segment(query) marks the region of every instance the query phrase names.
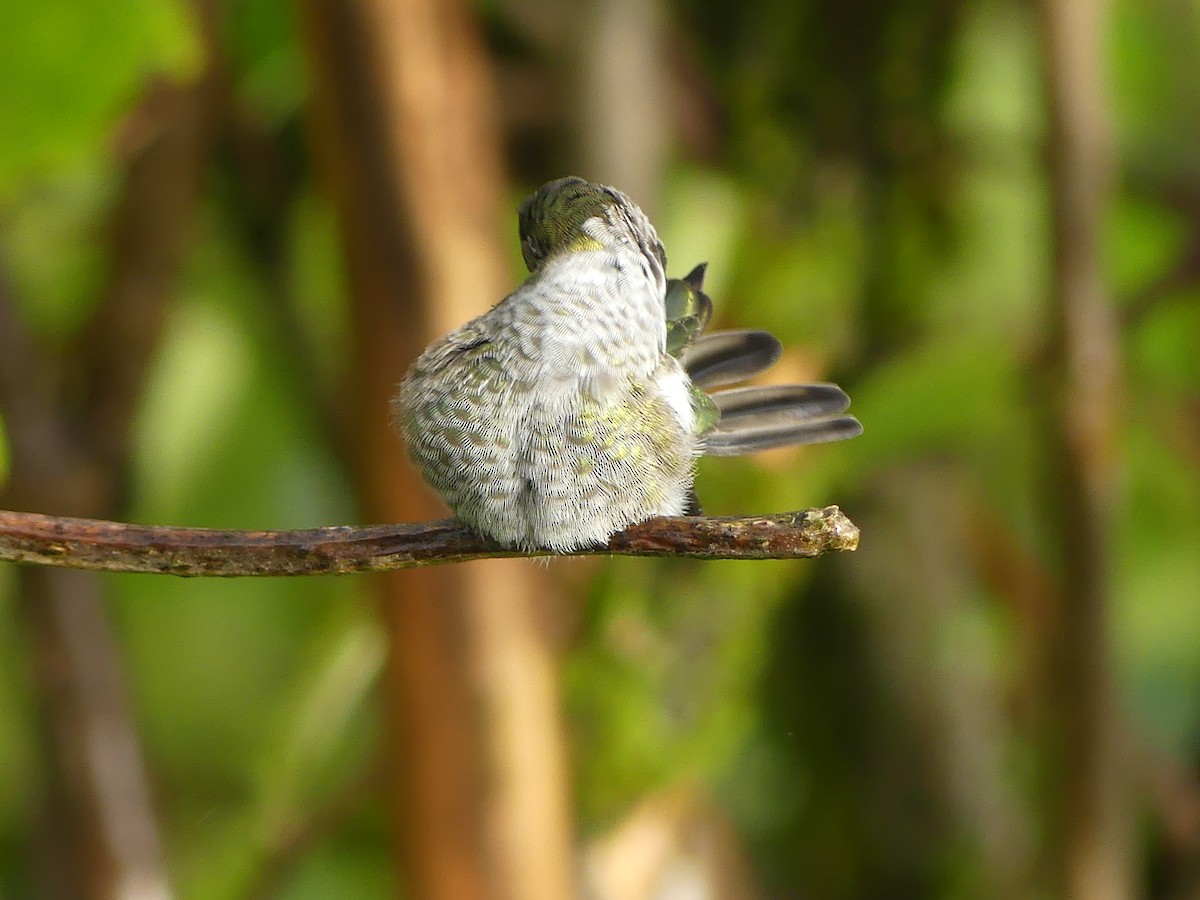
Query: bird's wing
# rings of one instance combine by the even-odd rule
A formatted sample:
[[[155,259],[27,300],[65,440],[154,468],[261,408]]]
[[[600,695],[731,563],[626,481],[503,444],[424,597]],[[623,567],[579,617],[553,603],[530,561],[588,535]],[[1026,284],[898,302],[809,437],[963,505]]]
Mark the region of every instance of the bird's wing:
[[[414,374],[426,375],[439,371],[458,360],[469,355],[486,353],[491,344],[488,334],[478,318],[469,322],[429,346],[415,362],[413,368]]]

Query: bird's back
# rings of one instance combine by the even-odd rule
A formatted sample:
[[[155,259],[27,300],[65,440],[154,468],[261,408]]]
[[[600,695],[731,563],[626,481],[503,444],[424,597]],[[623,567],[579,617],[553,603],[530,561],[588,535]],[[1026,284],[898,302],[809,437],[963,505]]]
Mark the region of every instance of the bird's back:
[[[547,265],[492,310],[430,347],[412,367],[395,400],[396,417],[413,458],[429,482],[463,521],[505,545],[566,551],[604,542],[616,531],[653,515],[676,515],[684,510],[698,444],[686,411],[686,383],[681,365],[662,351],[664,332],[660,288],[635,257],[597,251],[591,257],[574,253],[569,266]]]

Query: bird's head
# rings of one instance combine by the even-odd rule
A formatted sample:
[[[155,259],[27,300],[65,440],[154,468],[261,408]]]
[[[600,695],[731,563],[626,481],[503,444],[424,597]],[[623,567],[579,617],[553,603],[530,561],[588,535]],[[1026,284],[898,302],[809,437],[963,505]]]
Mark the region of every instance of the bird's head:
[[[611,187],[593,183],[577,177],[566,177],[543,185],[522,203],[519,210],[519,231],[523,256],[529,271],[537,269],[548,258],[563,253],[614,248],[620,245],[637,248],[657,261],[660,269],[665,268],[665,253],[654,228],[639,208],[623,193]]]

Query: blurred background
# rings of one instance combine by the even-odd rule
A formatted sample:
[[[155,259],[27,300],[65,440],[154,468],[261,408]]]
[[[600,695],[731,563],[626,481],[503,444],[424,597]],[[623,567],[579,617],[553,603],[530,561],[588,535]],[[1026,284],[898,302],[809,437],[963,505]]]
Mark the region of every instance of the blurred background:
[[[653,217],[677,277],[706,259],[719,325],[771,328],[788,348],[772,380],[838,380],[867,431],[850,443],[701,462],[698,487],[710,514],[769,512],[838,503],[863,529],[860,551],[814,561],[512,560],[374,576],[234,581],[0,568],[0,897],[7,898],[739,898],[1200,898],[1200,6],[1190,0],[759,0],[755,1],[335,0],[8,0],[0,6],[0,508],[151,523],[256,529],[440,518],[445,512],[414,476],[385,418],[391,388],[426,342],[484,310],[521,280],[514,208],[540,182],[572,172],[621,187]]]

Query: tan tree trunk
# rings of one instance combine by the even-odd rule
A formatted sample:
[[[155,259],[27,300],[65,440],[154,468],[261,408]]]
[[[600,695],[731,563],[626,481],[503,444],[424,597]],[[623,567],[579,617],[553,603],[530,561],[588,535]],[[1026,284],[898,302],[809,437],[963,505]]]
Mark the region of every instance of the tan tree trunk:
[[[1055,889],[1067,900],[1116,900],[1133,896],[1127,760],[1114,683],[1108,611],[1112,598],[1113,530],[1120,400],[1120,356],[1117,320],[1104,283],[1103,224],[1113,182],[1112,135],[1104,89],[1103,45],[1107,5],[1101,0],[1044,0],[1040,3],[1049,134],[1050,186],[1054,235],[1053,259],[1055,326],[1049,436],[1052,479],[1058,490],[1058,561],[1061,586],[1048,646],[1049,724],[1058,807],[1050,811]]]
[[[363,0],[353,3],[306,0],[300,4],[315,80],[315,139],[327,186],[340,217],[352,303],[356,368],[351,381],[357,478],[364,509],[372,520],[413,521],[442,516],[442,509],[414,472],[387,421],[389,396],[405,369],[427,342],[486,309],[511,287],[500,236],[504,229],[504,185],[488,70],[475,23],[461,5],[430,0]],[[546,586],[539,568],[512,560],[397,573],[379,580],[392,654],[388,675],[394,742],[392,797],[403,869],[413,895],[426,900],[484,898],[560,898],[572,895],[570,820],[555,657],[536,613]]]

